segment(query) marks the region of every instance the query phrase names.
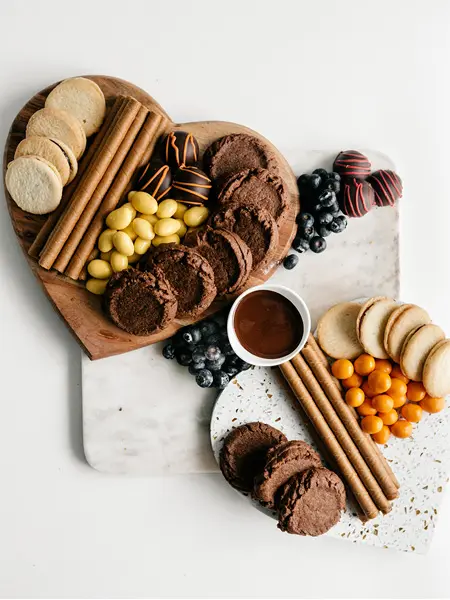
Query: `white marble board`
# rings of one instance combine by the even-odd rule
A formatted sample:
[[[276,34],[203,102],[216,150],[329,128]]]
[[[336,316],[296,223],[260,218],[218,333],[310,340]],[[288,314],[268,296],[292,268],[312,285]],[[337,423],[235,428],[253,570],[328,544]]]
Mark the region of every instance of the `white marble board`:
[[[209,440],[209,422],[216,395],[214,391],[200,389],[184,367],[161,357],[161,343],[137,351],[93,362],[83,355],[82,361],[83,414],[84,447],[87,460],[96,470],[112,473],[154,474],[169,473],[197,473],[218,471],[212,455]],[[286,271],[281,265],[271,280],[291,287],[303,297],[310,309],[314,328],[318,317],[332,304],[357,297],[366,297],[382,294],[399,297],[399,208],[374,209],[362,219],[349,219],[349,225],[344,233],[327,237],[328,249],[319,255],[308,252],[300,256],[299,265],[292,271]],[[335,154],[316,151],[299,151],[296,173],[309,172],[318,167],[330,169]],[[371,151],[365,151],[372,163],[373,169],[394,168],[392,161],[382,154]]]

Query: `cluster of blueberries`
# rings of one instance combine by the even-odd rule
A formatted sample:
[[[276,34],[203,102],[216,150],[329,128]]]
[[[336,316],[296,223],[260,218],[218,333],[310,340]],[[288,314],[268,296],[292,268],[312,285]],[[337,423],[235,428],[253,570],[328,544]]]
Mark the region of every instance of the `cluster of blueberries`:
[[[189,371],[195,378],[197,384],[203,388],[213,387],[221,390],[225,388],[229,381],[241,371],[249,369],[250,365],[238,357],[234,352],[229,342],[226,327],[226,318],[225,321],[222,314],[212,319],[205,320],[193,325],[180,329],[163,349],[163,356],[167,359],[176,359],[180,365],[188,367]]]
[[[299,253],[303,253],[310,249],[316,253],[321,253],[326,249],[327,245],[325,238],[332,233],[341,233],[347,226],[347,219],[341,212],[337,197],[340,191],[341,183],[341,176],[335,172],[328,172],[324,169],[318,168],[311,174],[302,174],[297,181],[301,198],[302,210],[297,217],[298,230],[291,247]],[[283,264],[288,269],[294,268],[298,262],[298,255],[292,254],[286,257]]]

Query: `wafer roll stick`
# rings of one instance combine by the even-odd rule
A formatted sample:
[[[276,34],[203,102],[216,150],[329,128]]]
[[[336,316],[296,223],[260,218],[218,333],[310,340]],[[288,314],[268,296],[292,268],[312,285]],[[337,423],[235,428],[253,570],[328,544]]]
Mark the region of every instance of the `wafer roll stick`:
[[[149,111],[143,106],[141,106],[138,113],[104,175],[76,224],[65,244],[53,266],[58,271],[63,272],[75,252],[77,247],[95,215],[103,199],[113,182],[115,177],[124,161],[142,126]]]
[[[70,200],[79,183],[81,178],[85,173],[98,149],[102,143],[118,111],[126,99],[126,96],[119,96],[116,99],[110,110],[109,110],[100,130],[95,137],[79,164],[77,175],[73,182],[64,189],[63,196],[60,205],[49,215],[29,249],[28,253],[32,258],[37,258],[45,244],[55,225],[61,216],[67,204]]]
[[[367,464],[378,482],[386,497],[390,500],[392,500],[398,497],[398,490],[394,483],[386,471],[378,453],[375,450],[373,445],[369,441],[357,422],[349,407],[345,402],[341,394],[332,380],[332,376],[324,366],[311,346],[306,345],[301,352],[308,364],[337,413],[348,432],[358,448]]]
[[[67,268],[65,274],[74,279],[78,279],[84,265],[88,259],[90,253],[93,249],[102,230],[105,218],[118,204],[126,191],[137,169],[147,163],[152,153],[162,126],[163,117],[155,113],[149,113],[147,118],[116,177],[113,184],[104,198],[95,216],[82,239]]]
[[[136,116],[141,104],[131,97],[119,111],[92,162],[78,186],[70,202],[67,206],[44,247],[40,257],[39,264],[46,269],[50,269],[52,266],[94,192],[100,182]]]
[[[391,512],[392,507],[350,436],[314,375],[301,355],[297,355],[291,361],[300,378],[306,386],[318,409],[325,419],[340,445],[342,450],[347,456],[378,509],[385,513]]]
[[[374,519],[378,514],[378,510],[355,470],[339,444],[335,436],[303,383],[291,363],[289,362],[280,365],[280,369],[299,402],[316,430],[322,441],[332,455],[343,477],[353,493],[359,505],[368,519]]]

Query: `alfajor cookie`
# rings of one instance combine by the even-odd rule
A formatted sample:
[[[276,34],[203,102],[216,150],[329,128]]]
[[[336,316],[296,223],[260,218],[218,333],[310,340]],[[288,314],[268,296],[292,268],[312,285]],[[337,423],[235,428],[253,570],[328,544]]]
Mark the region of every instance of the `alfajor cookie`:
[[[384,343],[385,349],[388,354],[396,363],[400,363],[400,359],[403,345],[409,333],[414,329],[420,325],[429,324],[431,320],[428,314],[424,309],[412,304],[404,304],[395,309],[391,314],[386,325],[384,335]]]
[[[61,82],[51,91],[46,100],[45,107],[66,111],[76,117],[81,124],[87,137],[98,131],[105,117],[106,109],[106,104],[104,95],[100,87],[93,81],[89,79],[81,77],[75,77]]]
[[[384,297],[377,297],[369,299],[361,308],[356,324],[358,339],[365,352],[379,359],[387,359],[388,355],[384,346],[384,333],[386,325],[391,314],[398,306],[396,301],[392,299]]]
[[[49,138],[38,136],[32,136],[21,141],[17,147],[14,158],[18,158],[22,156],[37,156],[46,160],[55,166],[58,171],[64,187],[74,179],[78,169],[78,163],[71,149],[65,144],[59,140],[53,140]]]
[[[22,210],[34,214],[46,214],[53,211],[60,204],[63,188],[61,178],[55,166],[43,158],[35,156],[23,156],[14,160],[8,165],[5,177],[6,188],[13,199]]]
[[[432,324],[420,325],[410,332],[404,342],[400,359],[400,367],[405,376],[414,381],[422,382],[424,364],[428,356],[437,343],[445,339],[445,335],[443,331],[439,326]]]
[[[423,384],[428,395],[433,398],[439,398],[450,394],[450,340],[446,339],[437,343],[427,357],[423,370]]]
[[[319,321],[317,329],[317,335],[319,344],[325,353],[329,356],[336,359],[343,358],[353,360],[363,353],[363,349],[358,339],[356,324],[361,308],[360,304],[352,302],[345,302],[336,305],[329,309],[322,317]]]
[[[85,150],[86,144],[86,136],[83,127],[76,117],[65,111],[46,107],[35,112],[29,119],[26,130],[26,137],[39,136],[60,140],[70,147],[76,158],[78,160]]]

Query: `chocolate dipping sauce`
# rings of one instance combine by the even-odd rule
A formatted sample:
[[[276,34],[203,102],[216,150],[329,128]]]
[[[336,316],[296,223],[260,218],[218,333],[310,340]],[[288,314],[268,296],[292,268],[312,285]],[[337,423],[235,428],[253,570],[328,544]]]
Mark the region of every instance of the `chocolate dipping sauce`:
[[[245,296],[239,304],[234,316],[234,328],[240,343],[247,351],[260,358],[275,359],[288,355],[300,344],[304,330],[303,322],[299,312],[292,302],[279,293],[267,290],[259,290]]]

